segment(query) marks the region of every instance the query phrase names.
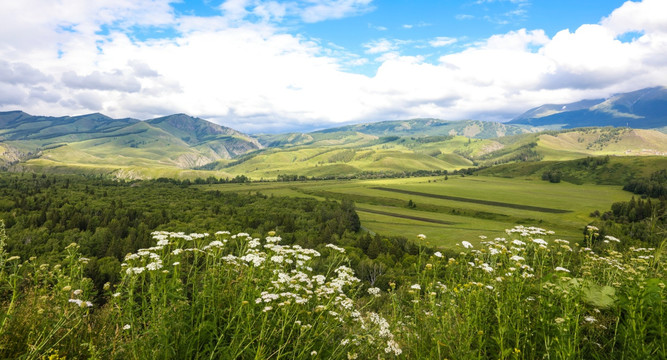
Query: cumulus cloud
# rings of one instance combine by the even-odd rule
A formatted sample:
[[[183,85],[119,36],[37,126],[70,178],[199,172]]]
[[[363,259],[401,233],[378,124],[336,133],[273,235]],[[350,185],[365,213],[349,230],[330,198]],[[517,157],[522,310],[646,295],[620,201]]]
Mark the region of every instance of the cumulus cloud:
[[[602,25],[606,28],[612,31],[617,35],[633,31],[644,31],[654,33],[667,33],[667,3],[663,0],[645,0],[640,2],[627,1],[622,6],[615,10],[607,17],[602,20]]]
[[[362,14],[372,9],[371,0],[295,0],[290,2],[229,0],[220,5],[219,15],[206,18],[174,14],[168,0],[117,0],[83,1],[70,6],[48,0],[0,1],[0,60],[0,110],[20,108],[33,114],[62,115],[99,111],[115,117],[147,118],[179,112],[205,117],[239,129],[256,132],[320,128],[336,123],[420,117],[451,119],[477,118],[502,121],[540,104],[604,97],[617,92],[667,84],[667,21],[664,0],[629,1],[596,24],[584,24],[575,29],[565,29],[550,37],[540,29],[522,29],[492,36],[476,43],[455,45],[457,50],[434,60],[425,54],[415,55],[421,45],[446,47],[457,39],[445,37],[421,40],[376,39],[363,44],[363,54],[286,30],[278,22],[287,19],[309,22]],[[139,41],[131,30],[136,27],[173,27],[177,37]],[[373,76],[354,73],[353,66],[377,66]],[[630,31],[639,33],[634,39],[621,41],[620,36]],[[34,8],[45,9],[35,14]]]
[[[0,59],[0,82],[5,82],[11,84],[36,84],[51,81],[51,77],[36,69],[28,64],[20,62],[10,63]]]
[[[77,89],[111,90],[123,91],[124,92],[137,92],[141,89],[141,85],[137,79],[131,76],[125,75],[121,70],[117,70],[110,73],[102,73],[98,71],[95,71],[88,75],[82,76],[77,75],[74,71],[68,71],[62,74],[62,81],[66,86]]]

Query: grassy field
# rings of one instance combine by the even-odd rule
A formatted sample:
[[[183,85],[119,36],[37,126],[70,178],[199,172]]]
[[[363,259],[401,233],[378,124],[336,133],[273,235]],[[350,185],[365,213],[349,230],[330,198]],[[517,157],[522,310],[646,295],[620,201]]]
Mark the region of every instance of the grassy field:
[[[590,222],[589,214],[596,210],[607,211],[614,202],[629,200],[633,194],[623,191],[620,186],[561,183],[556,184],[534,179],[512,179],[482,176],[452,176],[447,180],[441,177],[405,178],[398,179],[268,183],[205,185],[212,190],[260,193],[275,196],[314,197],[320,199],[342,200],[346,199],[355,201],[364,228],[369,231],[387,235],[415,236],[424,233],[431,244],[445,248],[453,248],[460,239],[474,239],[481,235],[492,237],[503,236],[502,229],[509,228],[517,224],[541,226],[554,230],[559,237],[574,241],[581,240],[583,227]],[[415,207],[407,206],[411,200]]]

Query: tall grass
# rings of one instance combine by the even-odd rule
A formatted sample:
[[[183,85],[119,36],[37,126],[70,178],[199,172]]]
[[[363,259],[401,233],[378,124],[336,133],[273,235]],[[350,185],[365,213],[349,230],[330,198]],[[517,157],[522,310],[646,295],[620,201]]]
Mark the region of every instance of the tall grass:
[[[481,247],[462,240],[460,253],[451,257],[423,248],[414,267],[414,273],[402,284],[391,283],[386,289],[370,288],[354,276],[344,249],[331,244],[316,250],[281,244],[281,239],[272,232],[262,240],[243,233],[190,234],[154,232],[155,246],[126,255],[119,282],[105,285],[103,293],[97,295],[83,271],[87,259],[81,257],[76,243],[69,246],[57,264],[39,264],[36,259],[17,259],[4,251],[4,228],[0,227],[0,358],[107,358],[130,359],[274,359],[285,358],[362,359],[399,357],[417,359],[589,359],[617,358],[630,359],[667,358],[665,268],[663,249],[631,248],[619,252],[617,239],[609,237],[584,248],[556,238],[554,234],[538,228],[518,227],[508,230],[506,238],[483,239]]]

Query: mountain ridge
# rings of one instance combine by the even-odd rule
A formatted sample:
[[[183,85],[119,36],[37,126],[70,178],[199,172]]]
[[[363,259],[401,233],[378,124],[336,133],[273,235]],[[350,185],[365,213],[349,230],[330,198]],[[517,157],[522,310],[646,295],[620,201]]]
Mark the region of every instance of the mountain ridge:
[[[626,127],[645,129],[660,128],[667,125],[667,87],[659,86],[624,93],[616,94],[606,99],[599,99],[583,100],[567,104],[545,104],[528,110],[505,124],[540,126],[559,126],[563,128],[594,127],[603,126]]]

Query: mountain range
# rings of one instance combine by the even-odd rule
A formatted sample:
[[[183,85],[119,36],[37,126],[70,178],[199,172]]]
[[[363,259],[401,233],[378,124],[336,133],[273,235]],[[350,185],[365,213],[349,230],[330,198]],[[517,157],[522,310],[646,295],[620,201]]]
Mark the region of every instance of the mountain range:
[[[584,100],[567,104],[547,104],[531,109],[508,122],[507,124],[518,124],[536,126],[547,126],[563,128],[569,128],[603,126],[626,127],[645,129],[665,127],[667,123],[667,87],[651,87],[627,93],[618,94],[606,99]]]
[[[79,171],[109,174],[119,177],[194,176],[225,176],[244,175],[271,179],[281,174],[295,174],[320,177],[360,174],[370,172],[394,172],[428,170],[447,170],[517,161],[572,159],[594,155],[663,155],[667,153],[667,136],[663,132],[641,129],[665,127],[667,123],[667,88],[657,87],[614,96],[608,99],[585,100],[574,103],[544,105],[530,110],[508,123],[487,122],[474,120],[448,121],[436,119],[418,119],[377,122],[343,126],[307,133],[270,134],[250,135],[199,118],[178,114],[142,121],[130,118],[114,119],[99,113],[64,117],[33,116],[21,111],[0,112],[0,166],[14,170],[29,169],[47,171]],[[616,128],[560,130],[574,127],[630,125],[637,129]]]

